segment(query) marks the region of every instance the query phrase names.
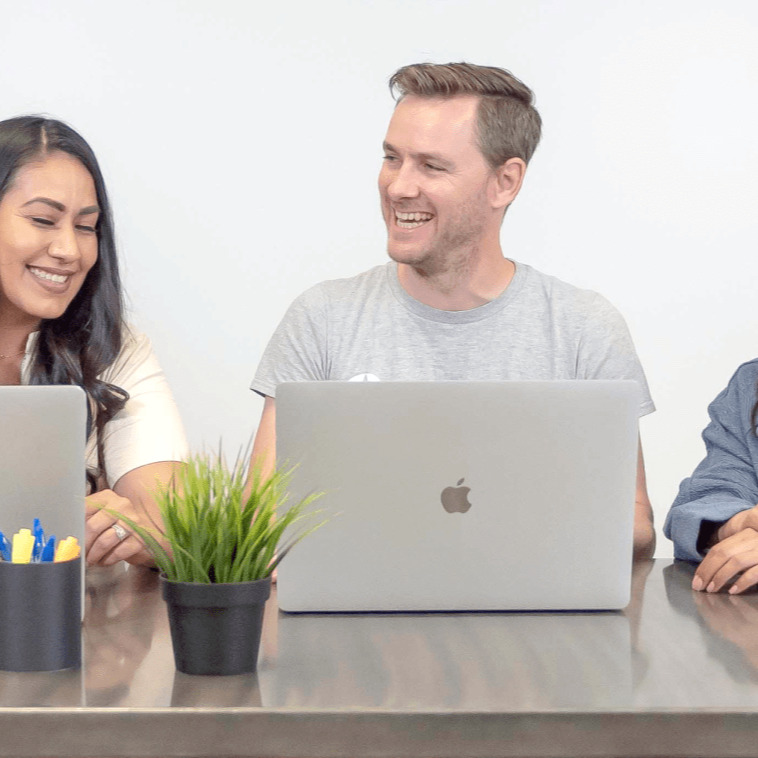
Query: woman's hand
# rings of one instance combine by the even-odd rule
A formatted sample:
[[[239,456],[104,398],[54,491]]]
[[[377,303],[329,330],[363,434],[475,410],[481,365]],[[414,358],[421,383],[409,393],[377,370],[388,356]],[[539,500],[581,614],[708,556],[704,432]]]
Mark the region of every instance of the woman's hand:
[[[104,508],[119,512],[139,525],[152,531],[160,542],[163,524],[155,497],[156,491],[172,483],[183,464],[171,461],[148,464],[132,470],[125,474],[117,481],[112,490],[103,490],[86,498],[86,556],[89,564],[109,565],[123,559],[134,564],[155,566],[154,560],[142,541],[132,533],[127,524],[119,522],[116,517],[104,511]],[[119,538],[120,528],[114,529],[114,524],[126,531],[123,539]]]
[[[145,521],[144,513],[140,514],[129,499],[121,496],[112,490],[106,489],[89,496],[85,500],[85,536],[86,540],[85,551],[87,563],[93,565],[110,565],[122,560],[137,564],[150,565],[154,563],[144,544],[131,530],[126,523],[120,521],[106,510],[117,511],[140,525]],[[144,526],[152,527],[151,523]]]
[[[720,526],[716,533],[716,543],[730,537],[747,528],[751,528],[758,531],[758,505],[753,507],[739,512]]]
[[[729,590],[729,594],[738,594],[758,583],[758,530],[748,526],[723,539],[710,549],[693,576],[692,589],[700,591],[717,592],[737,577]]]

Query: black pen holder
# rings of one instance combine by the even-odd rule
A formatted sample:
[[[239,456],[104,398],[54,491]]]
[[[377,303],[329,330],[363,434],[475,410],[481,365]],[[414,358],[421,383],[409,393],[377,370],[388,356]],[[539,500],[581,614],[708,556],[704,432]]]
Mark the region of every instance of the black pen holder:
[[[20,564],[0,561],[0,670],[13,671],[50,671],[81,666],[81,557],[71,561]]]

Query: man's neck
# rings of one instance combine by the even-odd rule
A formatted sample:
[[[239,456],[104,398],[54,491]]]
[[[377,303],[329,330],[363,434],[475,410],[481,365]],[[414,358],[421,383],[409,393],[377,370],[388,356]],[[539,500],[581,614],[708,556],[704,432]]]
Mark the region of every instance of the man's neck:
[[[497,298],[509,285],[515,272],[515,265],[501,254],[490,261],[480,261],[475,265],[461,269],[450,269],[438,272],[430,273],[407,264],[398,263],[398,275],[399,281],[404,290],[415,299],[426,305],[440,310],[453,311],[469,310],[483,305]]]

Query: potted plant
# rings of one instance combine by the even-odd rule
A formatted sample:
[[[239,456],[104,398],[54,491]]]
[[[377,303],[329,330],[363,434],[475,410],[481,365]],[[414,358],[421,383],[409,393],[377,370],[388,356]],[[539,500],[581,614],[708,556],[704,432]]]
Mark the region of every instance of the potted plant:
[[[174,481],[157,489],[156,496],[163,522],[163,528],[148,529],[115,512],[145,543],[161,572],[162,594],[167,603],[175,661],[178,670],[190,674],[235,674],[256,671],[264,607],[270,593],[272,572],[296,543],[324,522],[310,506],[322,493],[313,494],[294,504],[287,505],[287,491],[293,469],[276,471],[266,477],[254,466],[249,481],[245,455],[241,455],[230,470],[219,455],[194,455],[182,468]]]

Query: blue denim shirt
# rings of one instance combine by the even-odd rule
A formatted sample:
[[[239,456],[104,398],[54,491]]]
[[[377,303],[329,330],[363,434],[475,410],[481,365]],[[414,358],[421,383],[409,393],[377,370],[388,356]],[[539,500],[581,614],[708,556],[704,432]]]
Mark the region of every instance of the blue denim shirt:
[[[758,504],[758,439],[752,427],[751,412],[756,400],[758,380],[758,358],[739,367],[726,387],[710,405],[708,410],[711,421],[702,434],[706,449],[706,457],[696,468],[692,475],[681,483],[678,495],[671,507],[664,526],[664,535],[673,540],[676,558],[699,562],[705,555],[697,549],[698,539],[703,522],[724,522],[739,512]]]

